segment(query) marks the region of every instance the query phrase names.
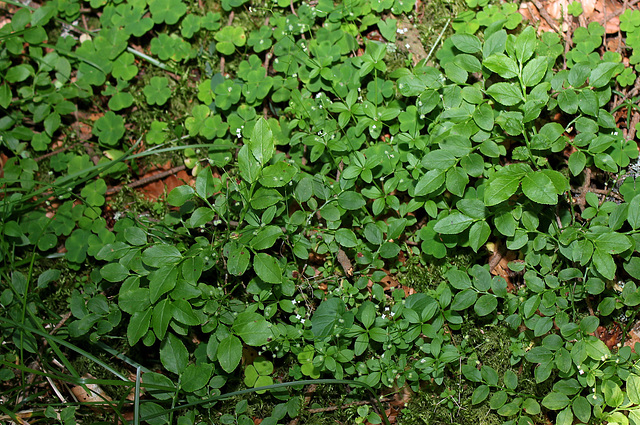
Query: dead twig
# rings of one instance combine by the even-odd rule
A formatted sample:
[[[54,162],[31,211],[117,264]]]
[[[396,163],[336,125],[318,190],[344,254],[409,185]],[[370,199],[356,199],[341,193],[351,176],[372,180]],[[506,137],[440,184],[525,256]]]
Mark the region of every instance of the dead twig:
[[[329,412],[350,407],[366,405],[373,403],[370,401],[357,401],[341,405],[337,405],[325,407],[321,408],[307,409],[307,412],[312,413],[318,413]],[[384,402],[388,402],[394,400],[390,398],[384,398],[379,401]]]
[[[155,174],[154,175],[142,178],[123,186],[122,185],[113,187],[108,189],[106,193],[107,196],[115,194],[121,191],[125,186],[131,189],[139,187],[144,186],[150,183],[164,178],[175,174],[185,169],[187,167],[184,165],[180,165],[169,170]]]
[[[542,4],[539,0],[532,0],[532,2],[535,6],[537,9],[539,14],[556,33],[561,34],[561,30],[560,29],[557,25],[555,21],[549,14]]]
[[[220,59],[220,73],[224,75],[225,63],[225,58],[223,54]],[[232,10],[229,15],[228,21],[228,25],[226,26],[231,26],[235,15],[234,16],[234,11]]]

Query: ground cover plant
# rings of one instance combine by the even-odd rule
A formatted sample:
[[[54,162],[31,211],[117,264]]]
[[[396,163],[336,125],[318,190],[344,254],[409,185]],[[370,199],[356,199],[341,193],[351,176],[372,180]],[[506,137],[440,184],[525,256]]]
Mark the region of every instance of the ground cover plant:
[[[0,207],[1,418],[12,422],[194,424],[450,423],[471,424],[640,424],[640,391],[638,306],[640,199],[637,132],[639,10],[612,11],[620,23],[615,35],[589,16],[580,3],[571,4],[561,23],[538,10],[558,31],[540,32],[518,12],[518,4],[482,1],[418,3],[406,0],[300,1],[58,0],[41,4],[1,3],[7,17],[0,29],[0,149],[2,164]]]

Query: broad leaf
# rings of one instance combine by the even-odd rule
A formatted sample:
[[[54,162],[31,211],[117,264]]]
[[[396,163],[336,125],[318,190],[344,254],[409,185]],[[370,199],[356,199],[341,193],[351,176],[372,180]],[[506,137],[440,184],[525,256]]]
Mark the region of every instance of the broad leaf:
[[[476,220],[458,212],[453,212],[453,213],[441,219],[436,223],[434,227],[434,231],[445,234],[457,234],[463,231],[473,223]]]
[[[525,175],[522,181],[522,189],[524,194],[531,200],[537,203],[549,205],[554,205],[558,203],[558,198],[555,187],[549,177],[541,172],[538,171]]]
[[[485,205],[490,206],[496,205],[509,199],[517,190],[520,184],[520,177],[511,175],[501,175],[490,180],[488,187],[485,191],[484,198]]]
[[[217,349],[217,358],[223,370],[229,373],[233,372],[239,364],[242,357],[242,343],[239,338],[233,335],[229,335],[220,342]]]
[[[279,264],[275,258],[268,254],[264,253],[257,253],[254,258],[253,268],[256,273],[263,281],[275,284],[282,283],[283,277],[283,272]]]
[[[253,129],[251,137],[249,141],[249,148],[253,156],[261,166],[266,165],[273,155],[275,148],[272,132],[267,121],[263,118],[259,118]]]
[[[254,346],[260,346],[266,344],[273,336],[271,329],[271,324],[261,315],[254,312],[243,312],[238,315],[234,321],[232,328],[233,332],[243,340],[247,345]]]
[[[178,374],[182,373],[187,366],[188,362],[189,354],[183,342],[172,333],[169,333],[162,343],[160,349],[160,359],[164,367],[169,371]]]

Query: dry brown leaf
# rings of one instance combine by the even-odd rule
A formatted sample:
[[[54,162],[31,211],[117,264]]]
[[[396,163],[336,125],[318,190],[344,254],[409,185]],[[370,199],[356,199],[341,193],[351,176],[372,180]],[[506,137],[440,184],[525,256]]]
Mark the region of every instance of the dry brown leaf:
[[[112,401],[111,397],[107,394],[104,391],[98,384],[84,384],[84,387],[79,385],[71,388],[71,391],[79,402],[84,403],[94,402],[98,403],[102,403],[106,401]],[[95,379],[94,377],[86,373],[82,378],[87,379]]]
[[[635,345],[636,343],[640,343],[640,321],[638,321],[631,330],[630,330],[624,343],[624,346],[629,346],[632,350],[635,354]]]

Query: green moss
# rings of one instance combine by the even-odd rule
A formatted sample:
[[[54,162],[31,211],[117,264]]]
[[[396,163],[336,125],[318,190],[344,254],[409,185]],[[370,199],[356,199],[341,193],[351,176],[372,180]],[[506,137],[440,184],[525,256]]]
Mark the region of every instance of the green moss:
[[[431,259],[424,265],[419,263],[419,257],[412,257],[406,267],[406,272],[397,274],[397,280],[404,285],[412,288],[418,292],[426,292],[430,289],[434,289],[442,282],[446,280],[444,276],[448,270],[455,266],[460,269],[465,270],[476,264],[477,254],[466,252],[460,252],[449,256],[443,259]]]

